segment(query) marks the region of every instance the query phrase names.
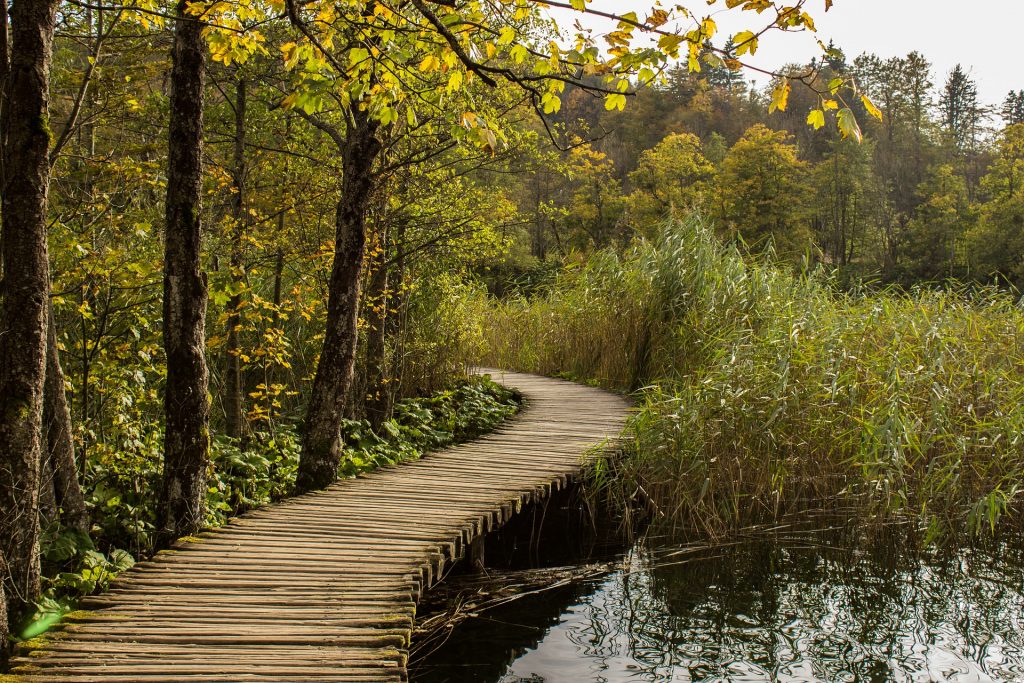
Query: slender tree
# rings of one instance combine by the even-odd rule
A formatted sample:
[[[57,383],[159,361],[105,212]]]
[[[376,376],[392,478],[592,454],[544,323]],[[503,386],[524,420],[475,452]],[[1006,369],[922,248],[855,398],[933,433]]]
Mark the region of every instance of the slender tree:
[[[372,426],[376,428],[387,419],[389,410],[386,381],[388,374],[386,332],[388,320],[389,286],[389,268],[388,264],[389,240],[389,225],[382,220],[383,225],[378,229],[373,259],[369,265],[370,274],[366,300],[369,310],[366,316],[368,324],[366,352],[366,383],[365,413]]]
[[[60,361],[59,350],[57,342],[55,317],[51,306],[49,310],[49,322],[47,334],[46,371],[44,394],[43,425],[46,437],[46,456],[45,469],[53,480],[43,483],[47,493],[52,492],[53,502],[62,524],[87,534],[89,527],[89,517],[84,496],[79,483],[72,432],[72,421],[65,391],[65,378]]]
[[[201,264],[201,226],[200,222],[203,119],[203,88],[206,47],[200,22],[188,14],[189,0],[180,0],[177,7],[172,55],[163,291],[163,336],[167,362],[167,375],[164,401],[166,424],[165,428],[163,481],[158,516],[158,532],[162,542],[197,531],[204,522],[210,440],[209,429],[208,372],[205,359],[205,317],[207,301],[207,283]]]
[[[4,145],[7,125],[6,112],[6,90],[5,85],[8,81],[10,66],[8,12],[3,10],[0,14],[0,191],[5,184],[4,178]],[[5,542],[0,541],[0,666],[4,666],[7,660],[8,644],[8,623],[6,585],[9,574],[4,554]],[[0,297],[3,296],[2,224],[2,215],[0,215]],[[6,536],[7,531],[0,522],[0,533]],[[5,486],[5,480],[0,473],[0,486]],[[2,214],[2,199],[0,199],[0,214]]]
[[[341,152],[343,172],[340,195],[335,214],[335,245],[328,294],[325,337],[312,388],[307,411],[302,453],[296,483],[300,491],[323,488],[335,481],[341,457],[340,426],[345,404],[352,385],[357,343],[357,331],[364,246],[366,241],[366,215],[374,186],[373,167],[383,147],[377,136],[380,125],[366,111],[357,108],[350,110],[347,134],[342,135],[335,130],[331,135]]]
[[[237,439],[243,438],[245,423],[245,409],[243,397],[239,329],[242,323],[241,312],[242,303],[241,290],[244,281],[243,247],[246,219],[246,158],[245,154],[246,130],[247,87],[245,77],[240,72],[236,82],[234,109],[234,131],[233,162],[231,171],[234,190],[232,197],[232,216],[233,224],[230,249],[230,280],[232,284],[232,292],[227,304],[224,391],[225,432],[228,436]]]
[[[48,96],[57,0],[14,0],[10,12],[10,57],[3,45],[4,83],[2,113],[2,183],[0,252],[3,268],[3,301],[0,310],[0,511],[0,552],[7,564],[3,578],[9,617],[17,620],[40,593],[39,555],[38,486],[49,286],[46,215],[49,180]]]

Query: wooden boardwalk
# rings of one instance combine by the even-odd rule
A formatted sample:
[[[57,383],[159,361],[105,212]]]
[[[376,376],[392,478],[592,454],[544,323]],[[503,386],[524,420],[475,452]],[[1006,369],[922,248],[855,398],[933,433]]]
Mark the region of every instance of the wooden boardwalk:
[[[369,683],[406,680],[406,656],[418,598],[481,535],[502,524],[528,502],[542,499],[577,474],[587,450],[621,430],[627,408],[623,398],[576,384],[529,375],[494,372],[494,378],[522,391],[527,401],[524,410],[497,431],[478,440],[425,456],[422,460],[385,469],[243,515],[226,526],[164,552],[126,572],[107,593],[92,600],[40,646],[14,661],[16,680],[96,682],[159,681],[328,681]]]

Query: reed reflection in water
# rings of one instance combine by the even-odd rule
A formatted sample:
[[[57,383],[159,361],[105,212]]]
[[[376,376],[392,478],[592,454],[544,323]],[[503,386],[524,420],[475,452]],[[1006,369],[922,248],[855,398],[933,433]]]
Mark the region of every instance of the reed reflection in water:
[[[854,551],[840,534],[811,533],[755,534],[718,546],[635,547],[612,572],[556,593],[521,599],[460,626],[447,644],[415,670],[414,680],[422,682],[551,683],[599,682],[604,683],[716,681],[870,681],[925,682],[1024,681],[1024,564],[1020,550],[1006,546],[993,550],[959,550],[936,555],[910,552],[892,538]]]

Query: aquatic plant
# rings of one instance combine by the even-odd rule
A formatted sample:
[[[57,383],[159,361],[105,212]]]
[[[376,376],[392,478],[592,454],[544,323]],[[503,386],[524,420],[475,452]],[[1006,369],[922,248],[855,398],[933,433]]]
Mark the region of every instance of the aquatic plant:
[[[602,251],[584,265],[568,268],[543,296],[493,301],[487,363],[593,381],[612,389],[637,392],[639,407],[627,428],[626,457],[600,467],[604,480],[622,499],[639,497],[656,517],[676,529],[714,534],[804,511],[839,508],[878,520],[913,517],[928,541],[954,530],[991,534],[1007,519],[1020,523],[1021,484],[1024,480],[1024,309],[1010,295],[987,289],[840,291],[823,271],[797,273],[768,259],[751,260],[719,239],[697,218],[666,225],[657,240],[639,242],[625,255]]]

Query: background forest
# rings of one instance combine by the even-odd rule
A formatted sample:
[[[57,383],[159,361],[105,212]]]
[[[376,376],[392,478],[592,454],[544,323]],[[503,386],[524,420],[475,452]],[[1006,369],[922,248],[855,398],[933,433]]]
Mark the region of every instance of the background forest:
[[[433,79],[433,116],[396,105],[374,113],[386,126],[366,189],[366,242],[360,245],[358,343],[352,391],[345,394],[342,471],[346,474],[468,436],[510,413],[511,398],[493,386],[458,384],[468,366],[486,360],[592,379],[629,391],[666,373],[633,366],[619,375],[566,362],[545,364],[504,347],[518,323],[505,306],[532,305],[591,258],[664,242],[666,221],[699,214],[710,228],[689,235],[694,246],[712,234],[756,263],[767,253],[784,273],[828,270],[830,292],[943,287],[951,279],[1016,292],[1024,279],[1024,89],[994,107],[981,103],[964,69],[936,77],[924,55],[847,57],[833,47],[823,65],[786,67],[795,82],[779,103],[780,81],[755,89],[721,58],[696,73],[673,66],[656,82],[643,77],[627,107],[608,97],[597,78],[561,85],[558,102],[513,82],[496,84],[476,106],[504,122],[494,127],[456,99],[480,95],[433,56],[409,58],[410,69]],[[96,591],[111,574],[160,545],[156,498],[165,450],[164,252],[172,34],[160,13],[91,8],[83,3],[58,12],[50,94],[49,252],[52,294],[46,372],[43,555],[50,581],[41,612],[60,612],[63,597]],[[351,178],[351,127],[377,127],[356,114],[340,126],[324,114],[325,88],[308,49],[270,22],[268,49],[254,49],[239,31],[207,34],[213,57],[206,70],[201,190],[202,258],[209,294],[204,346],[210,374],[210,474],[203,525],[292,492],[321,350],[333,325],[328,303],[338,252],[339,177]],[[823,125],[821,92],[848,91],[855,120],[842,130]],[[73,463],[81,489],[67,481],[66,462]],[[348,51],[353,70],[370,56]],[[534,342],[558,328],[537,326]],[[852,96],[854,81],[871,100]],[[545,30],[524,20],[523,33]],[[341,199],[359,193],[346,184]]]
[[[792,88],[787,110],[770,112],[775,82],[763,88],[751,87],[726,67],[711,67],[695,75],[677,67],[661,86],[643,89],[625,112],[606,112],[599,101],[582,93],[569,94],[559,116],[569,139],[590,140],[561,153],[541,145],[529,179],[513,196],[528,229],[529,256],[538,259],[628,242],[634,235],[652,236],[661,218],[697,211],[713,221],[721,237],[741,240],[752,253],[769,248],[795,263],[822,264],[839,272],[843,283],[897,284],[906,287],[952,279],[1019,286],[1022,281],[1021,193],[1018,184],[1024,128],[1024,91],[1010,92],[1002,104],[980,103],[974,82],[960,65],[943,77],[934,74],[926,56],[917,53],[886,59],[868,53],[849,60],[837,49],[814,81],[819,89],[841,75],[853,77],[885,113],[880,122],[856,104],[864,140],[805,121],[818,96],[809,88]],[[785,73],[810,73],[810,66],[791,65]]]

